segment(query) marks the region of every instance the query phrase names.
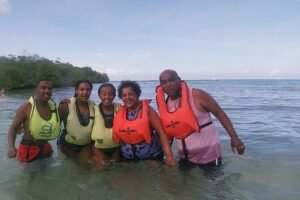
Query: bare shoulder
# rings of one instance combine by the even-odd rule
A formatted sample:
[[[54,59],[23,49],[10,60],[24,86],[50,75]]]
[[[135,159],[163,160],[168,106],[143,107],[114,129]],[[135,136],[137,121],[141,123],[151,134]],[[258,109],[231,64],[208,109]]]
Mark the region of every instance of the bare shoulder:
[[[198,100],[210,98],[212,97],[205,91],[201,89],[195,88],[193,88],[193,94],[192,92],[194,99],[194,100]]]
[[[151,114],[156,113],[156,112],[152,106],[148,105],[148,113]]]
[[[149,105],[148,106],[148,115],[151,121],[153,119],[159,118],[158,114],[157,113],[153,107]]]
[[[15,117],[15,120],[19,121],[23,121],[29,118],[30,114],[30,113],[32,106],[29,102],[23,104],[17,109]]]
[[[193,96],[195,104],[195,105],[199,111],[206,112],[211,112],[213,108],[217,107],[217,104],[213,97],[210,94],[203,90],[199,89],[193,89]]]
[[[28,102],[23,104],[17,109],[17,113],[27,113],[31,111],[32,105]]]

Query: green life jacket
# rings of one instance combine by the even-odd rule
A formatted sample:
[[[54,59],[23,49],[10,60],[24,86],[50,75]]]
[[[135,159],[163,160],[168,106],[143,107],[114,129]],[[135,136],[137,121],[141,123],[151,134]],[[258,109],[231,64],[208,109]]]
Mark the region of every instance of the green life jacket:
[[[95,103],[89,99],[88,104],[90,117],[89,122],[86,126],[83,126],[79,121],[76,109],[76,99],[77,98],[74,97],[70,98],[70,102],[71,101],[68,105],[69,113],[67,118],[66,127],[67,135],[66,133],[65,140],[69,143],[79,145],[85,145],[90,143],[91,141],[91,133],[94,121],[94,107]]]
[[[112,136],[112,128],[106,128],[105,126],[103,117],[101,113],[98,105],[96,105],[94,106],[95,110],[95,120],[91,136],[93,141],[95,141],[95,145],[93,145],[97,148],[113,148],[119,146],[119,144],[114,142]],[[115,103],[113,103],[114,109],[114,115],[116,114],[119,109],[120,105],[121,104]]]
[[[58,137],[60,133],[60,121],[58,113],[55,102],[51,99],[48,102],[51,112],[51,116],[50,120],[47,121],[42,118],[39,113],[36,107],[36,102],[34,98],[30,97],[29,101],[32,106],[29,122],[29,129],[31,133],[31,134],[35,140],[52,140]]]

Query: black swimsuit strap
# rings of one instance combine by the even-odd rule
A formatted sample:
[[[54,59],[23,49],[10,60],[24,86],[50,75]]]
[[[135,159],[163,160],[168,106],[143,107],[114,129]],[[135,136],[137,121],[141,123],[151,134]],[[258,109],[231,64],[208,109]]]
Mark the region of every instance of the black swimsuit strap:
[[[103,109],[101,105],[102,103],[99,104],[99,109],[104,121],[104,124],[106,128],[112,128],[113,126],[113,124],[115,109],[113,105],[113,112],[109,114],[106,114]]]
[[[76,111],[79,121],[82,126],[88,126],[89,122],[91,118],[90,119],[90,114],[89,105],[87,104],[89,112],[88,117],[84,117],[88,115],[82,115],[80,111],[79,106],[77,102],[78,101],[75,101],[76,109]]]

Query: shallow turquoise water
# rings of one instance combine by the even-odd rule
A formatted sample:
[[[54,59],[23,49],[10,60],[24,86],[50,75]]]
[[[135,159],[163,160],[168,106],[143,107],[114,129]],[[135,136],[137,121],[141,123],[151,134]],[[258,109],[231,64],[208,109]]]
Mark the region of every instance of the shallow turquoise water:
[[[231,152],[229,138],[220,124],[215,120],[220,132],[224,162],[223,175],[214,180],[210,179],[201,169],[195,168],[189,171],[184,171],[177,169],[170,169],[161,163],[140,162],[136,163],[113,163],[107,166],[107,170],[100,172],[84,169],[77,166],[56,149],[55,141],[52,142],[55,152],[52,158],[27,164],[22,164],[13,159],[8,159],[6,155],[7,147],[7,132],[16,110],[20,104],[24,103],[33,91],[25,90],[8,93],[7,97],[0,100],[0,199],[32,200],[49,199],[88,199],[92,200],[105,199],[179,199],[271,199],[299,199],[300,191],[300,105],[300,81],[294,80],[220,80],[218,81],[187,81],[191,86],[204,89],[212,95],[224,109],[231,119],[239,135],[246,144],[246,153],[242,156],[235,155]],[[152,104],[155,108],[154,89],[157,83],[156,81],[145,81],[140,83],[143,91],[142,98],[153,98]],[[53,98],[58,101],[63,98],[72,96],[74,89],[69,88],[54,89]],[[94,84],[92,99],[98,102],[97,91],[99,84]],[[16,144],[21,140],[18,136]],[[119,82],[112,82],[117,86]],[[177,148],[173,147],[175,153]]]

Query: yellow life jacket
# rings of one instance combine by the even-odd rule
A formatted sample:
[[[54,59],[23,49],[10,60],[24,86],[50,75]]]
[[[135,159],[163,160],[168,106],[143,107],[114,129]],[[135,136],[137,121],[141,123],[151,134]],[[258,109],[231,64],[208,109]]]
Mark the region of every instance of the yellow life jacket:
[[[79,121],[76,109],[76,97],[73,97],[69,99],[71,101],[68,105],[69,113],[67,119],[66,125],[66,129],[67,135],[66,133],[65,140],[69,143],[79,145],[85,145],[90,143],[91,141],[91,133],[94,121],[94,107],[95,103],[89,99],[88,104],[90,117],[88,125],[85,126],[81,125],[80,121]]]
[[[95,111],[95,118],[91,136],[92,140],[95,141],[95,145],[93,145],[97,148],[113,148],[118,146],[121,144],[113,142],[112,133],[112,128],[106,128],[105,125],[104,120],[99,108],[99,105],[95,105],[94,107]],[[113,103],[114,109],[114,116],[118,112],[120,105],[119,103]]]
[[[58,113],[55,102],[51,99],[48,102],[51,112],[51,117],[48,121],[43,119],[40,115],[36,107],[36,103],[34,98],[30,97],[29,101],[32,106],[30,115],[29,124],[29,129],[31,133],[31,134],[35,140],[52,140],[58,137],[60,133],[60,121]]]

